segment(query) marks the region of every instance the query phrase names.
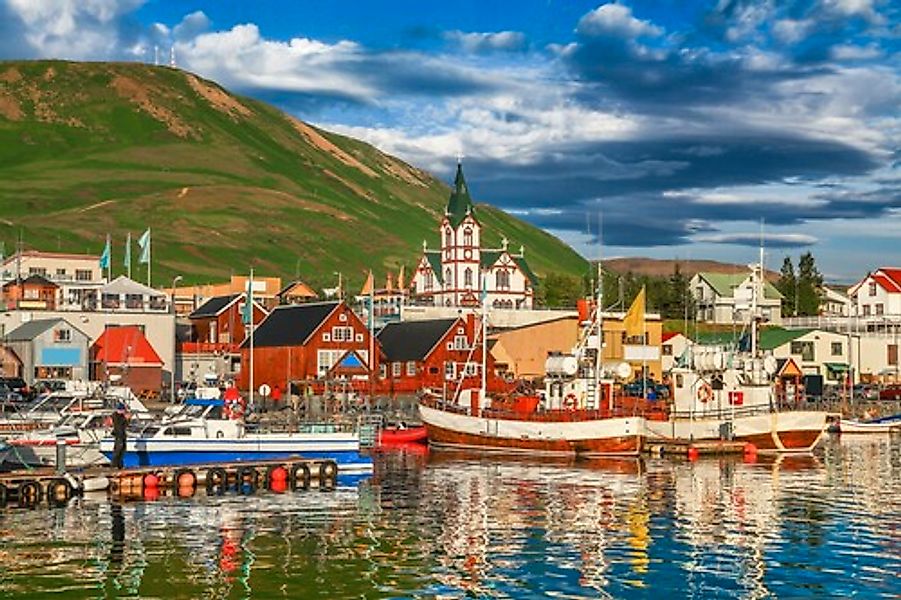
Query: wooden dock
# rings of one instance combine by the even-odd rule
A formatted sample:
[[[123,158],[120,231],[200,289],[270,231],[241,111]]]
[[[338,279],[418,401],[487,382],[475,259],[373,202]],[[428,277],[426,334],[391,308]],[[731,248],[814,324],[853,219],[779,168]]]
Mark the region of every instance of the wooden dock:
[[[648,453],[655,456],[679,455],[694,459],[700,456],[743,455],[751,453],[756,454],[756,448],[751,444],[739,441],[721,440],[699,440],[695,441],[681,440],[672,440],[658,441],[646,442],[645,448]]]
[[[208,495],[222,495],[229,491],[247,495],[263,489],[279,492],[303,490],[315,487],[324,490],[334,489],[338,473],[338,464],[331,460],[311,460],[299,458],[281,460],[132,468],[119,470],[108,467],[98,467],[72,472],[60,473],[50,468],[23,470],[0,474],[0,507],[15,506],[22,508],[32,508],[40,505],[63,506],[74,496],[93,491],[106,491],[112,497],[122,500],[155,499],[163,495],[193,496],[201,489]]]

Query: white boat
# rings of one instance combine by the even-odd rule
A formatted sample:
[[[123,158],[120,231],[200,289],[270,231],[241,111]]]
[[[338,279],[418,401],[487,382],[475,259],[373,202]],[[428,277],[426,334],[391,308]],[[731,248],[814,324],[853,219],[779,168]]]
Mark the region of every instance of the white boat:
[[[15,468],[26,467],[38,467],[56,465],[58,443],[65,445],[66,466],[72,468],[107,464],[108,460],[100,453],[100,440],[110,433],[112,410],[97,410],[69,414],[53,427],[25,432],[6,438],[8,448],[2,457],[2,462]]]
[[[901,415],[894,415],[877,419],[864,420],[856,419],[848,419],[842,418],[839,425],[839,431],[843,434],[889,433],[896,432],[901,432]]]
[[[434,446],[511,453],[595,457],[614,456],[635,456],[641,452],[645,418],[618,409],[614,402],[612,378],[601,363],[601,311],[596,309],[584,328],[577,345],[570,354],[549,357],[545,392],[540,395],[524,395],[508,399],[500,397],[490,398],[486,392],[486,346],[487,310],[483,303],[480,335],[481,343],[474,343],[467,364],[473,364],[472,355],[480,346],[481,370],[481,386],[465,388],[462,378],[449,399],[427,394],[419,402],[420,417],[426,428],[429,444]],[[596,307],[603,306],[599,295]]]
[[[310,424],[301,426],[299,432],[271,433],[251,431],[241,419],[219,418],[224,402],[218,399],[197,399],[186,401],[187,410],[162,422],[142,426],[138,431],[130,431],[126,439],[126,450],[123,463],[125,467],[226,463],[240,461],[256,461],[300,456],[311,459],[326,459],[336,461],[340,474],[363,474],[372,472],[372,460],[361,454],[359,427],[355,424]],[[112,458],[114,439],[106,436],[100,443],[100,451],[108,458]]]
[[[16,435],[20,432],[44,429],[55,425],[69,415],[94,411],[113,410],[119,405],[123,405],[128,413],[147,419],[150,415],[146,408],[128,387],[116,386],[108,388],[92,390],[82,389],[55,391],[41,395],[32,402],[11,413],[6,414],[0,421],[0,436]]]

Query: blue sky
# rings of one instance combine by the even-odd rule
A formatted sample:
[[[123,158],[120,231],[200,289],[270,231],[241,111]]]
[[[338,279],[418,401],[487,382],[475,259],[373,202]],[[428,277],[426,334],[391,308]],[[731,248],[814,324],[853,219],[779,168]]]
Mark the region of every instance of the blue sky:
[[[597,215],[602,214],[604,255],[703,258],[745,263],[755,259],[762,219],[769,267],[778,269],[783,257],[811,250],[828,278],[850,281],[879,266],[901,266],[901,4],[887,0],[657,1],[590,2],[518,0],[514,2],[323,1],[0,0],[0,57],[154,61],[155,47],[165,61],[173,47],[178,65],[215,80],[233,90],[271,102],[309,122],[365,140],[447,180],[462,153],[471,190],[479,201],[495,204],[561,237],[588,257],[597,256]]]

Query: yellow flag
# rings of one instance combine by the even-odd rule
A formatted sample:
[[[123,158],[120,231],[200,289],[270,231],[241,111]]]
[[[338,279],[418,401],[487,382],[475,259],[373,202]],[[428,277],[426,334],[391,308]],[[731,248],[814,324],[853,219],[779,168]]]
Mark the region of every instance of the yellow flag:
[[[399,271],[397,279],[397,286],[400,291],[403,291],[405,287],[404,268],[401,264]]]
[[[371,294],[374,290],[373,291],[374,284],[372,271],[370,270],[366,280],[361,291],[361,295],[366,295]]]
[[[624,327],[626,335],[630,337],[633,336],[643,335],[644,331],[645,310],[646,296],[645,287],[643,286],[631,305],[624,318]]]

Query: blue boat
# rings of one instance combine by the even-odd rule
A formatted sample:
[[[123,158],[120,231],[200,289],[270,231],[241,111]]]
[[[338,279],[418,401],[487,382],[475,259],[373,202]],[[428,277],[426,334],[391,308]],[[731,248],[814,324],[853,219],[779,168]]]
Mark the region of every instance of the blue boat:
[[[159,423],[147,424],[127,435],[123,466],[127,468],[271,460],[298,456],[313,460],[332,460],[336,462],[340,474],[367,474],[372,472],[372,459],[361,454],[359,428],[333,423],[300,425],[299,431],[282,433],[250,431],[243,420],[219,418],[215,416],[224,404],[222,400],[193,399],[186,401],[184,411],[171,416]],[[112,459],[114,442],[111,436],[100,441],[100,450],[108,459]]]

